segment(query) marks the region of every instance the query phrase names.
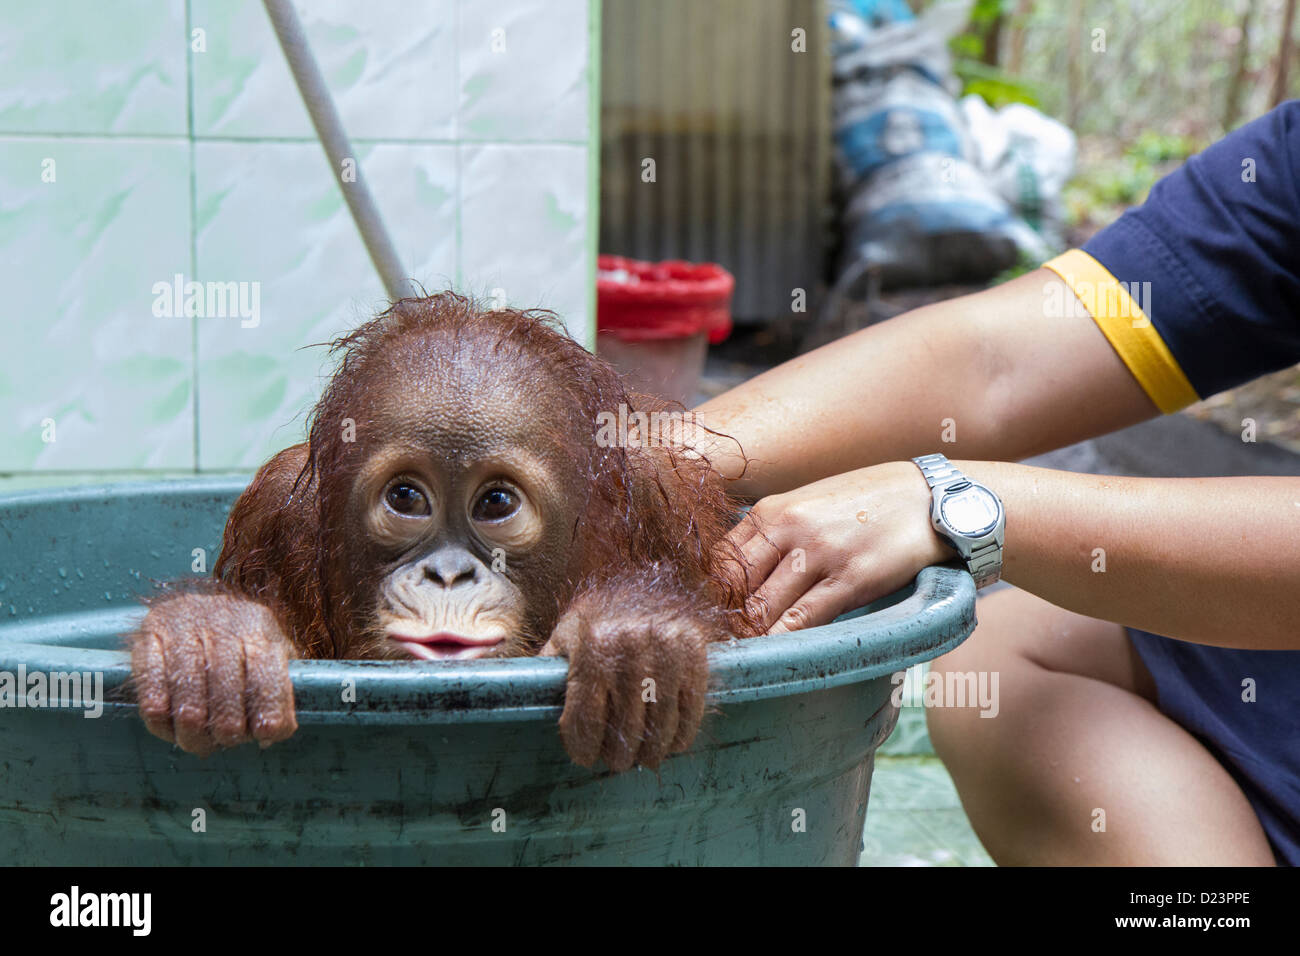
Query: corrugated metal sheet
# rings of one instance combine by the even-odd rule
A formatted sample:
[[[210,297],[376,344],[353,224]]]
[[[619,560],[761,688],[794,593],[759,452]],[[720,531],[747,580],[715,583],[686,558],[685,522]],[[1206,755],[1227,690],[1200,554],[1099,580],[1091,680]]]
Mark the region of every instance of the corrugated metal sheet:
[[[830,154],[830,77],[826,16],[821,0],[604,0],[602,18],[602,70],[600,251],[648,259],[678,258],[717,261],[736,274],[737,286],[733,309],[738,321],[761,321],[790,315],[792,289],[803,288],[812,300],[823,278],[829,222]],[[792,51],[792,30],[806,31],[806,52]],[[643,160],[654,159],[655,182],[643,182]]]

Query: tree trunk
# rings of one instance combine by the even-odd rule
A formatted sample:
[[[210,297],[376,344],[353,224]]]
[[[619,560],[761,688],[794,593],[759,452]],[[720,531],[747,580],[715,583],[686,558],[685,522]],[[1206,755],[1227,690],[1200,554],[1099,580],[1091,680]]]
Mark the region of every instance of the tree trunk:
[[[1084,48],[1083,0],[1071,0],[1067,38],[1067,124],[1072,129],[1077,129],[1082,105],[1083,67],[1083,60],[1087,52]]]
[[[1275,80],[1270,103],[1271,107],[1275,107],[1287,98],[1289,66],[1293,53],[1293,31],[1296,8],[1296,0],[1287,0],[1284,11],[1282,31]]]
[[[998,65],[1001,42],[1001,36],[1006,14],[999,12],[989,25],[985,33],[984,38],[982,61],[987,65],[995,67]]]
[[[1236,53],[1235,64],[1226,97],[1222,126],[1225,132],[1232,130],[1235,126],[1240,112],[1240,99],[1247,72],[1250,47],[1250,32],[1251,22],[1255,9],[1255,0],[1245,0],[1245,6],[1239,23],[1240,37]]]
[[[1033,0],[1018,0],[1016,8],[1012,15],[1008,41],[1008,52],[1006,68],[1009,74],[1018,76],[1023,64],[1028,20],[1032,12]]]

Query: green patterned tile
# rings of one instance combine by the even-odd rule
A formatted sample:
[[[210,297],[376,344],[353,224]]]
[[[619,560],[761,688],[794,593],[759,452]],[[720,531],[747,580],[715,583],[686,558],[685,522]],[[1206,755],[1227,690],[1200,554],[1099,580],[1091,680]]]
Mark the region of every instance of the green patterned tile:
[[[192,326],[189,320],[154,315],[155,284],[189,268],[189,154],[185,143],[13,139],[0,140],[0,285],[3,289],[4,362],[0,365],[0,471],[123,469],[178,469],[193,468]]]
[[[257,290],[258,319],[220,318],[199,319],[199,404],[200,465],[205,469],[254,468],[274,452],[301,439],[305,417],[331,365],[322,344],[371,317],[385,302],[381,286],[319,147],[313,143],[200,143],[196,148],[196,199],[198,279],[205,281],[246,283]],[[386,144],[361,150],[362,164],[408,273],[431,290],[445,287],[457,271],[455,237],[455,154],[452,147]]]
[[[536,145],[465,145],[461,148],[462,190],[462,273],[464,288],[484,296],[499,288],[511,306],[549,308],[559,313],[573,337],[588,343],[588,275],[583,265],[586,255],[586,231],[589,227],[586,184],[586,149],[578,146]]]
[[[861,866],[959,866],[963,863],[953,848],[946,846],[922,823],[917,814],[905,811],[879,809],[869,805],[860,860]]]
[[[992,861],[969,825],[949,776],[938,760],[932,757],[897,758],[877,757],[863,839],[864,848],[860,863],[865,866],[990,866]]]
[[[44,0],[32,3],[7,2],[0,18],[0,133],[186,135],[186,42],[184,0]]]
[[[0,368],[0,471],[37,476],[57,471],[74,481],[99,468],[111,473],[255,467],[271,452],[296,440],[328,364],[320,350],[305,349],[367,319],[384,299],[257,0],[54,0],[15,8],[0,21],[0,278],[6,284],[7,360]],[[302,0],[299,11],[408,272],[432,291],[452,285],[482,294],[503,290],[511,303],[554,307],[583,341],[589,339],[593,229],[589,161],[589,0],[498,3]],[[257,286],[258,322],[245,328],[236,317],[154,315],[156,284],[180,280]],[[164,138],[102,143],[78,135]],[[57,164],[54,183],[41,182],[45,159]],[[192,111],[198,144],[185,141]]]
[[[368,0],[363,5],[350,0],[314,0],[295,4],[312,50],[334,98],[348,135],[354,139],[449,140],[455,136],[457,59],[454,0]],[[315,134],[260,0],[192,0],[192,25],[205,31],[206,51],[193,53],[195,133],[198,137],[313,138]]]
[[[870,798],[872,805],[891,810],[951,809],[960,807],[960,802],[950,776],[937,758],[900,758],[878,757]]]
[[[589,0],[459,0],[460,137],[465,140],[586,142],[589,128]]]
[[[979,840],[964,812],[960,809],[922,811],[914,815],[922,826],[931,833],[939,844],[953,851],[964,866],[994,866],[994,862]]]

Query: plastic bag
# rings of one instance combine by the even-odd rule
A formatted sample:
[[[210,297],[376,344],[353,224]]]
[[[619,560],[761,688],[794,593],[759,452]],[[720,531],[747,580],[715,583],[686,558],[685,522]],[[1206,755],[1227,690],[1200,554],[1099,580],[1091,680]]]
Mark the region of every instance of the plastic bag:
[[[952,72],[948,41],[965,27],[970,11],[970,0],[936,4],[917,18],[886,19],[887,3],[871,4],[869,10],[859,1],[836,3],[831,15],[833,43],[833,123],[840,188],[846,198],[843,213],[845,275],[860,274],[867,267],[877,270],[883,285],[917,285],[987,278],[1015,264],[1021,255],[1044,259],[1052,251],[1039,235],[1016,215],[1010,203],[988,180],[976,163],[978,153],[954,93],[960,86]]]
[[[1073,173],[1077,147],[1076,136],[1067,126],[1024,104],[1010,104],[995,112],[979,95],[968,95],[961,100],[960,106],[971,136],[977,165],[1000,195],[1010,203],[1017,213],[1053,247],[1058,249],[1064,246],[1064,214],[1062,196],[1065,184]]]

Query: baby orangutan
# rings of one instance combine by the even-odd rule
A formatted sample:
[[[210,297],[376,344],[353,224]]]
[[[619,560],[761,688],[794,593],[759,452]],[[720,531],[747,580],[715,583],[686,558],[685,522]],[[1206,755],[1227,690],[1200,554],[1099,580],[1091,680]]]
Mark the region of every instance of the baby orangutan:
[[[560,736],[573,761],[589,767],[602,757],[611,770],[658,766],[667,755],[689,748],[705,711],[708,643],[754,632],[735,556],[715,552],[735,514],[719,478],[701,458],[637,439],[613,441],[597,426],[624,407],[651,413],[663,407],[630,398],[613,370],[556,329],[548,312],[482,309],[450,292],[401,301],[333,346],[342,360],[311,417],[308,442],[284,450],[265,464],[231,511],[213,581],[162,592],[130,640],[138,706],[150,732],[197,755],[255,740],[265,747],[297,730],[288,662],[292,657],[445,661],[491,656],[562,655],[570,661]],[[654,680],[654,702],[642,700],[646,679]]]

